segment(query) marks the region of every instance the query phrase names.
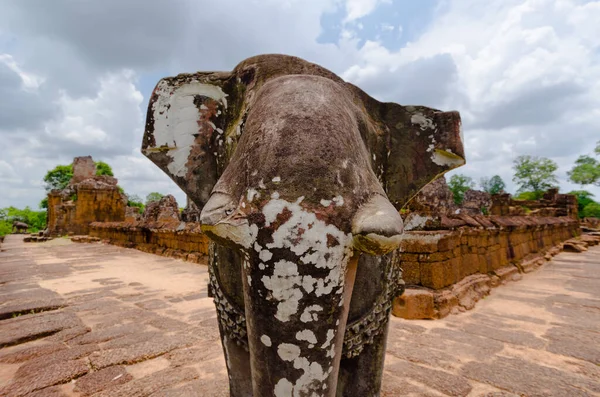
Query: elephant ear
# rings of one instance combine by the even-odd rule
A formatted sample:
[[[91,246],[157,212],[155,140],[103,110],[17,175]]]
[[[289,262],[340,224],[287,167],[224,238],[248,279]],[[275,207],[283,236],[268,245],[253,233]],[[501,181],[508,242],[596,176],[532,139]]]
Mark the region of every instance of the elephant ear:
[[[438,177],[451,170],[465,164],[465,158],[462,137],[460,114],[455,111],[444,112],[423,106],[403,106],[393,103],[381,103],[362,93],[362,99],[368,115],[374,123],[363,128],[363,136],[372,155],[372,163],[373,169],[379,178],[391,203],[399,210],[425,186]]]
[[[188,196],[201,209],[208,200],[214,186],[225,168],[241,134],[243,120],[242,111],[246,89],[246,84],[231,73],[214,72],[186,74],[161,79],[155,88],[149,102],[142,148],[142,153],[167,174]]]

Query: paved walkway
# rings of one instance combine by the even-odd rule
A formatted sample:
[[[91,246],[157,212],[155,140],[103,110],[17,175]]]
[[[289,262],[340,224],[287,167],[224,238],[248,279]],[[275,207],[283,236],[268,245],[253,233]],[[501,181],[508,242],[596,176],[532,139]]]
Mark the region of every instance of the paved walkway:
[[[8,236],[0,254],[0,396],[170,396],[227,396],[227,377],[218,336],[215,309],[206,292],[207,267],[102,244],[75,244],[63,238],[44,243],[24,244],[19,236]],[[437,321],[409,321],[392,318],[383,390],[383,396],[600,396],[600,250],[597,246],[582,254],[562,253],[538,271],[525,275],[523,280],[497,288],[472,311]]]

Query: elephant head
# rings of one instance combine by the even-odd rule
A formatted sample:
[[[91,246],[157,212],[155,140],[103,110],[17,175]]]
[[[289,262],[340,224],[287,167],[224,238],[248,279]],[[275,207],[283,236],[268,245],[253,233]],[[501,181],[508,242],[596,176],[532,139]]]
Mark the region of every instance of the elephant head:
[[[335,395],[342,345],[359,254],[382,255],[396,248],[401,240],[402,220],[398,211],[408,200],[435,177],[464,163],[458,112],[439,112],[425,107],[405,107],[391,103],[380,103],[325,69],[297,58],[278,55],[268,55],[247,59],[229,73],[194,73],[163,79],[158,84],[150,101],[142,152],[167,173],[201,209],[202,230],[216,242],[239,250],[243,259],[241,272],[254,396],[275,396]]]

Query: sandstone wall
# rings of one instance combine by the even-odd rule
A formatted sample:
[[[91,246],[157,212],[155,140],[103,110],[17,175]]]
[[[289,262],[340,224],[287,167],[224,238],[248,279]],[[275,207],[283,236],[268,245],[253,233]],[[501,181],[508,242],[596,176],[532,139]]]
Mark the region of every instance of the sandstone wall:
[[[202,258],[208,254],[209,239],[201,232],[199,224],[191,223],[178,223],[176,227],[172,222],[150,224],[146,222],[95,222],[90,225],[90,236],[99,238],[113,244],[129,248],[135,248],[142,251],[186,260],[197,263],[206,261]]]
[[[401,265],[403,269],[403,278],[408,286],[422,286],[437,290],[451,285],[470,275],[477,273],[487,274],[511,264],[517,264],[531,254],[539,254],[562,242],[580,234],[578,222],[569,217],[550,218],[536,217],[501,217],[491,216],[485,218],[491,222],[487,227],[471,227],[452,230],[406,232],[402,245]]]
[[[126,203],[123,199],[122,195],[116,187],[97,189],[92,187],[78,186],[76,193],[76,199],[65,198],[60,192],[51,192],[48,197],[48,231],[51,236],[71,234],[89,234],[89,224],[96,221],[123,221],[125,218],[125,211]]]
[[[490,212],[493,215],[499,215],[503,216],[510,215],[525,215],[547,217],[558,217],[567,216],[578,220],[578,213],[577,200],[576,196],[568,194],[559,194],[557,189],[549,189],[540,200],[513,200],[509,194],[492,195],[492,204]]]
[[[503,282],[520,279],[520,273],[530,272],[559,252],[565,241],[577,249],[583,241],[572,239],[581,233],[578,221],[570,217],[509,217],[498,216],[480,217],[471,217],[471,223],[468,227],[460,226],[450,230],[405,232],[398,264],[403,270],[403,278],[407,286],[405,293],[394,301],[393,312],[396,316],[409,319],[442,318],[452,312],[471,309],[477,301],[489,293],[491,288]]]

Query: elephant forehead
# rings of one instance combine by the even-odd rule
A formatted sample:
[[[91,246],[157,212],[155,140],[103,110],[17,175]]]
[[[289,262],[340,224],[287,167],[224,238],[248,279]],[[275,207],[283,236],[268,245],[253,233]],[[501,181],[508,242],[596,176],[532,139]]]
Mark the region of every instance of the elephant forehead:
[[[362,111],[352,101],[344,86],[322,77],[297,75],[281,77],[270,81],[262,87],[251,110],[248,115],[243,137],[237,148],[236,155],[246,159],[242,162],[231,161],[230,167],[239,168],[234,172],[226,172],[227,185],[234,185],[244,178],[248,189],[268,191],[269,196],[276,191],[281,198],[292,200],[302,197],[314,204],[350,204],[358,197],[382,190],[371,167],[369,154],[360,134],[357,113]]]

